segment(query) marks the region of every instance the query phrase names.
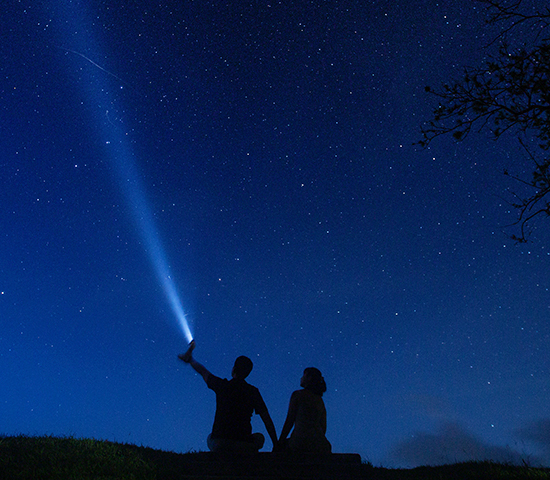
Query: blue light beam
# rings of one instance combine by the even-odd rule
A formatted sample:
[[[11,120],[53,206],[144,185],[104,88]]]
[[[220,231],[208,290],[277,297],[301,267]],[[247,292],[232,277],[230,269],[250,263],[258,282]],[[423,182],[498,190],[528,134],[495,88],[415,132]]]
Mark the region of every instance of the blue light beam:
[[[153,266],[181,330],[189,343],[193,338],[175,283],[171,277],[169,265],[157,230],[154,223],[152,212],[146,200],[146,196],[135,164],[132,160],[132,155],[125,142],[121,140],[118,145],[118,154],[112,156],[117,167],[119,182],[122,186],[124,193],[130,207],[146,251]]]
[[[125,82],[92,59],[105,58],[98,47],[94,37],[94,22],[89,20],[84,11],[86,7],[84,2],[77,1],[64,4],[60,11],[65,11],[65,22],[59,22],[63,26],[62,37],[63,43],[69,41],[74,48],[56,47],[65,50],[67,56],[72,56],[78,70],[84,73],[80,80],[91,110],[96,113],[92,123],[99,128],[99,138],[108,139],[105,143],[106,150],[117,175],[117,179],[122,189],[152,265],[159,280],[180,328],[187,341],[191,342],[193,338],[175,283],[172,278],[168,261],[154,221],[154,217],[146,200],[146,196],[136,164],[128,135],[121,127],[113,124],[109,117],[109,113],[116,105],[116,97],[108,93],[116,90],[108,80],[114,78],[121,83]]]

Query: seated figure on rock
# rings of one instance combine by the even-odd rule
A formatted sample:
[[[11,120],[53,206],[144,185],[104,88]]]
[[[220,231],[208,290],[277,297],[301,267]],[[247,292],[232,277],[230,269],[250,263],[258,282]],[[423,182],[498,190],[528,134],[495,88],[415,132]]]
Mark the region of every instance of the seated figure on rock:
[[[300,384],[303,389],[292,392],[287,415],[278,443],[278,450],[288,450],[295,452],[326,454],[331,454],[331,445],[326,436],[326,410],[322,395],[327,389],[325,381],[321,373],[317,368],[311,367],[305,369]],[[286,438],[292,430],[290,438]]]
[[[254,413],[259,414],[274,445],[277,443],[276,431],[266,405],[258,389],[245,381],[254,366],[249,357],[241,356],[236,359],[231,374],[231,380],[224,379],[216,376],[193,358],[192,353],[195,345],[192,341],[186,354],[179,355],[180,359],[191,366],[204,380],[208,388],[214,391],[216,395],[216,411],[212,431],[206,440],[210,451],[242,454],[258,452],[263,446],[265,439],[262,433],[252,433],[251,418]]]

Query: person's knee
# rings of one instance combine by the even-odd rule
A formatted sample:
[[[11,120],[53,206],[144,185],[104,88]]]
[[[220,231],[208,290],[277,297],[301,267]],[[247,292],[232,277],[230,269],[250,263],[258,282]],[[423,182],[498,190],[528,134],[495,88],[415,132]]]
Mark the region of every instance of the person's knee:
[[[213,439],[210,433],[207,438],[207,445],[210,451],[215,452],[217,452],[224,449],[221,441],[220,440],[220,439]]]
[[[251,441],[243,441],[212,438],[211,433],[207,438],[207,445],[210,451],[215,452],[247,453],[251,453],[256,452],[262,448],[265,442],[265,438],[263,434],[259,433],[251,434]]]
[[[265,436],[261,433],[253,433],[252,436],[254,447],[258,450],[259,450],[264,446],[265,440]]]
[[[213,441],[211,437],[211,434],[209,434],[207,438],[207,445],[210,451],[214,451],[214,446]]]

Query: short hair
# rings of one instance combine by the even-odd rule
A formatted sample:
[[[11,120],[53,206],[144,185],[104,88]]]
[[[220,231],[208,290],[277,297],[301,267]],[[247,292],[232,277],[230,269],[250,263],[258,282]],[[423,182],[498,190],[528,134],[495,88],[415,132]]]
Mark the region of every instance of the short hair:
[[[238,377],[244,379],[249,375],[253,368],[253,363],[249,357],[243,356],[239,356],[235,361],[234,365],[233,370]]]

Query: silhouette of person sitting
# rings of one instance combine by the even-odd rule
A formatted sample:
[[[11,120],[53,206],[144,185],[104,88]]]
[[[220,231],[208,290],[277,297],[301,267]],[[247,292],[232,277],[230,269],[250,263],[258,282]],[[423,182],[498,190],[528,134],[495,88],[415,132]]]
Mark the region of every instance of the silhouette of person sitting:
[[[331,444],[326,438],[326,409],[321,395],[327,390],[325,381],[321,373],[317,368],[310,367],[305,369],[299,385],[304,389],[294,391],[291,396],[287,416],[280,435],[278,449],[283,450],[288,449],[289,451],[331,454]],[[290,439],[286,439],[294,426]]]
[[[194,370],[202,376],[208,387],[216,393],[216,411],[212,430],[207,439],[207,445],[212,452],[253,453],[261,449],[265,441],[264,435],[260,433],[252,433],[251,418],[254,412],[259,414],[275,447],[277,440],[276,430],[265,403],[258,389],[245,381],[254,366],[249,357],[241,356],[236,359],[233,367],[231,380],[223,379],[214,375],[192,357],[192,352],[195,347],[194,341],[192,341],[187,352],[177,357],[191,365]]]

